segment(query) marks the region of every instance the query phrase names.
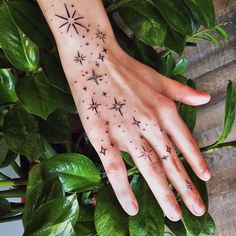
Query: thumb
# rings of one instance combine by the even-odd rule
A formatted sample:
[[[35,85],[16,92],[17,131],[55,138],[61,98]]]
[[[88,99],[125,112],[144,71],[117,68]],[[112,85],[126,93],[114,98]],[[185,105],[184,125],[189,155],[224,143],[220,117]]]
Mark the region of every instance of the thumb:
[[[164,84],[165,92],[164,90],[165,95],[171,99],[172,100],[176,101],[189,105],[196,106],[208,103],[210,101],[211,97],[208,93],[194,89],[190,87],[189,86],[176,81],[166,77],[163,79],[165,80]]]

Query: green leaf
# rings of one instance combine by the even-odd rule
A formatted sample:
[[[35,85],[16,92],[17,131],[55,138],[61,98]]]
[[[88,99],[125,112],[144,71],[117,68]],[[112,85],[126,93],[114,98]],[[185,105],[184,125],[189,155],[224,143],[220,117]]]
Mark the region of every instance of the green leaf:
[[[85,222],[81,223],[76,223],[76,224],[74,228],[76,235],[77,236],[92,236],[97,235],[96,232],[96,231],[95,227],[94,222]]]
[[[63,236],[61,235],[70,236],[76,236],[71,223],[69,220],[67,220],[61,223],[57,224],[56,224],[52,226],[47,227],[43,227],[37,231],[30,235],[33,236]],[[25,234],[23,235],[25,236]]]
[[[35,232],[43,228],[47,227],[54,226],[59,223],[69,220],[73,226],[75,224],[79,214],[79,207],[76,194],[72,194],[72,195],[65,197],[60,197],[47,202],[36,211],[32,216],[25,229],[24,236],[32,235]]]
[[[160,13],[172,28],[176,31],[183,35],[191,35],[193,31],[192,26],[192,22],[191,15],[189,11],[186,6],[185,6],[181,0],[174,0],[176,1],[170,0],[153,0]]]
[[[210,28],[215,26],[215,12],[213,2],[212,0],[184,0],[187,5],[191,11],[197,21],[207,28]]]
[[[42,119],[39,118],[38,120],[42,134],[49,142],[54,143],[60,143],[64,142],[69,139],[71,126],[70,128],[70,114],[61,109],[56,109],[58,110],[53,111],[48,117],[46,121]]]
[[[137,38],[147,44],[152,46],[163,45],[166,36],[167,30],[167,26],[164,20],[154,6],[146,1],[142,0],[133,0],[129,1],[125,1],[119,8],[119,13],[128,26],[133,30]]]
[[[139,205],[139,210],[138,214],[129,218],[129,231],[131,236],[135,236],[158,235],[163,235],[164,233],[164,214],[162,210],[156,201],[156,200],[145,180],[141,177],[139,177],[139,179],[135,187],[134,188],[134,192],[138,201]]]
[[[183,221],[174,222],[170,220],[166,217],[165,218],[165,223],[166,225],[175,235],[180,236],[186,236],[187,234],[184,226],[182,222]]]
[[[90,204],[91,205],[81,205],[80,208],[80,214],[78,219],[77,222],[87,222],[94,221],[94,210],[95,210],[94,206]]]
[[[34,71],[38,67],[39,57],[39,51],[37,46],[17,27],[11,15],[8,7],[4,1],[0,6],[0,46],[9,60],[17,69],[25,71]]]
[[[60,154],[56,155],[50,159],[43,162],[41,164],[42,175],[44,179],[46,179],[54,176],[58,176],[66,192],[80,192],[95,188],[99,185],[101,178],[98,171],[96,167],[92,161],[86,157],[80,154],[72,153],[68,153],[66,154]]]
[[[105,236],[109,235],[116,236],[127,236],[129,235],[128,230],[128,216],[123,210],[121,206],[116,198],[114,193],[110,186],[104,186],[103,188],[98,191],[98,196],[96,204],[95,213],[95,225],[97,233],[100,236]]]
[[[53,177],[53,178],[43,181],[36,185],[31,189],[27,191],[26,198],[27,200],[24,209],[23,222],[25,226],[28,224],[31,218],[34,214],[42,205],[51,200],[60,197],[64,197],[64,193],[62,185],[58,177]]]
[[[7,214],[11,211],[11,206],[8,200],[1,198],[0,199],[0,217],[1,217]]]
[[[126,151],[121,151],[122,158],[123,158],[128,165],[132,167],[136,165],[135,164],[132,159],[132,158],[129,153],[125,152]]]
[[[38,125],[36,121],[33,116],[27,113],[21,108],[15,107],[9,111],[6,115],[4,119],[3,130],[5,139],[11,150],[15,152],[20,153],[28,157],[32,161],[38,159],[43,151],[43,147],[42,138],[40,134]]]
[[[17,101],[18,99],[15,90],[15,86],[16,80],[15,78],[9,69],[0,69],[0,105],[1,105],[18,102]]]
[[[18,81],[16,85],[16,92],[20,102],[21,102],[24,107],[28,112],[46,119],[50,113],[52,113],[59,105],[59,95],[56,89],[51,86],[47,81],[44,74],[42,72],[37,74],[36,74],[31,77],[25,77],[19,80]]]
[[[0,138],[0,167],[5,160],[7,155],[7,154],[9,150],[9,147],[6,142],[4,138]]]
[[[175,236],[175,235],[169,232],[165,232],[164,235],[165,236]],[[179,236],[179,235],[178,234],[178,236]]]
[[[201,233],[205,234],[206,235],[215,235],[216,231],[215,233],[216,229],[216,226],[213,219],[209,213],[207,215],[207,219],[204,227]]]
[[[23,0],[17,1],[8,1],[7,4],[14,20],[18,27],[36,44],[42,48],[44,48],[48,49],[52,48],[52,43],[51,41],[52,37],[49,29],[44,17],[43,16],[39,8],[37,5],[27,1]]]
[[[196,106],[192,106],[181,103],[179,107],[179,111],[180,115],[183,119],[186,124],[191,132],[191,133],[193,132],[195,127],[197,114],[197,110]],[[188,80],[187,85],[188,85],[193,88],[195,88],[195,85],[193,80]]]
[[[199,192],[202,199],[206,207],[206,211],[204,215],[199,217],[192,214],[186,206],[182,200],[180,203],[181,209],[183,214],[182,221],[185,227],[188,236],[199,236],[204,226],[207,219],[208,209],[208,196],[207,192],[206,183],[198,178],[193,171],[186,161],[183,161],[184,166],[189,176],[192,180],[193,183],[196,187]]]
[[[182,75],[186,70],[188,66],[188,62],[186,58],[181,58],[183,59],[180,59],[174,68],[172,72],[173,75]]]
[[[216,32],[218,32],[225,40],[229,40],[229,36],[228,32],[227,32],[222,28],[220,26],[216,26],[215,28]]]
[[[220,44],[219,39],[212,35],[212,34],[205,32],[207,33],[202,34],[206,37],[205,38],[214,43],[218,45]]]
[[[59,89],[65,92],[70,93],[70,91],[69,86],[62,67],[59,57],[57,57],[54,55],[47,52],[42,51],[41,54],[41,58],[40,63],[46,76],[46,78],[50,84]]]
[[[227,95],[225,109],[224,127],[222,133],[217,140],[217,141],[214,146],[215,146],[223,142],[228,136],[233,126],[234,121],[235,117],[236,101],[236,91],[233,85],[232,81],[229,81],[227,88]]]

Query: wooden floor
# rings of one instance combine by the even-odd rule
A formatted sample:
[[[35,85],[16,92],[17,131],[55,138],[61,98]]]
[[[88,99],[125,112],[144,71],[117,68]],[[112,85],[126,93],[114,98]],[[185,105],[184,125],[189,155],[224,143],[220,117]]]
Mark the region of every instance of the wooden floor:
[[[214,142],[220,133],[223,127],[225,98],[228,80],[232,80],[236,86],[236,0],[232,0],[226,8],[225,0],[217,0],[215,1],[219,23],[225,20],[232,22],[227,27],[227,31],[230,32],[230,40],[227,42],[223,42],[221,46],[217,47],[211,44],[200,43],[199,47],[186,50],[185,55],[189,58],[190,64],[188,71],[186,73],[187,76],[194,79],[198,88],[209,91],[213,98],[210,103],[199,108],[198,111],[197,123],[194,135],[200,147],[206,146]],[[209,210],[215,220],[217,227],[217,236],[236,236],[236,150],[224,149],[205,155],[213,175],[211,180],[207,183],[209,194],[210,206]],[[236,121],[235,123],[232,132],[226,141],[231,141],[236,140]]]

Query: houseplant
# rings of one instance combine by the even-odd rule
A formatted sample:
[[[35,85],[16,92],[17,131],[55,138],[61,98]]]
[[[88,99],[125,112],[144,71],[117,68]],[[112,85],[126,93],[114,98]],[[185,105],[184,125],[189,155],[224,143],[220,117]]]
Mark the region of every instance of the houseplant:
[[[128,217],[119,206],[108,182],[105,172],[95,151],[92,147],[79,121],[70,91],[60,64],[55,42],[39,9],[34,1],[18,0],[0,2],[0,115],[0,167],[11,165],[21,178],[12,179],[8,176],[1,174],[0,186],[10,186],[10,190],[0,192],[0,218],[1,222],[22,218],[25,229],[24,235],[136,235],[198,235],[202,233],[209,235],[214,234],[215,226],[213,220],[207,211],[203,217],[196,217],[191,214],[176,193],[183,212],[183,217],[182,221],[175,223],[166,219],[147,185],[137,169],[128,153],[121,152],[125,161],[130,181],[140,205],[140,211],[138,215],[133,217]],[[224,23],[216,24],[214,9],[212,1],[177,0],[173,1],[159,0],[148,1],[142,0],[122,0],[120,1],[103,1],[111,21],[118,42],[130,55],[171,78],[194,87],[194,82],[184,77],[183,73],[187,68],[187,59],[181,57],[185,46],[197,46],[197,40],[208,40],[219,44],[219,36],[227,40],[228,36],[223,27]],[[204,153],[223,147],[232,148],[236,146],[236,142],[223,143],[231,130],[235,115],[236,94],[231,81],[227,89],[227,99],[225,110],[224,130],[216,142],[210,146],[201,148]],[[191,131],[195,130],[196,108],[177,103],[180,113]],[[206,185],[195,176],[179,152],[179,156],[207,206],[208,202]],[[128,36],[118,22],[118,16],[125,22],[132,34]],[[22,203],[12,203],[5,198],[22,197]],[[168,226],[172,233],[164,232],[164,225]],[[19,166],[15,160],[19,154],[21,162]]]

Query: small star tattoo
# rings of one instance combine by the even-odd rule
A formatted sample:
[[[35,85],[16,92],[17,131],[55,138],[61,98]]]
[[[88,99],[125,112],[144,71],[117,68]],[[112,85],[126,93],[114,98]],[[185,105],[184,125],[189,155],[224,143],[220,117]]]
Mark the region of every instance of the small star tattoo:
[[[114,100],[115,104],[114,102],[112,109],[111,107],[110,110],[114,110],[119,112],[122,117],[123,117],[122,109],[124,105],[125,107],[126,103],[122,103],[117,101],[115,97]]]
[[[109,126],[110,122],[108,121],[106,121],[105,125],[108,126]]]
[[[187,189],[192,190],[193,190],[192,185],[187,179],[186,181],[186,185]]]
[[[103,75],[100,75],[96,74],[94,70],[92,72],[92,76],[88,79],[86,80],[90,81],[94,81],[98,86],[99,84],[98,80],[99,81],[98,79],[103,77],[101,76]]]
[[[92,97],[92,103],[91,103],[89,108],[88,109],[88,110],[92,109],[90,110],[95,111],[96,115],[98,115],[99,117],[98,109],[101,104],[98,104],[96,101],[95,103]]]
[[[96,37],[97,38],[103,41],[104,42],[105,42],[106,36],[106,34],[98,29],[97,28]]]
[[[162,159],[164,160],[168,160],[166,159],[170,156],[166,155],[163,155]]]
[[[104,149],[102,145],[101,148],[100,153],[104,155],[105,157],[107,149],[105,147]]]
[[[100,52],[99,55],[98,60],[102,60],[100,61],[104,62],[104,57]]]
[[[138,158],[144,157],[145,159],[148,158],[149,158],[150,161],[152,161],[150,156],[152,151],[153,150],[150,150],[146,149],[143,145],[142,148],[141,154]]]
[[[136,120],[133,116],[133,124],[131,125],[137,125],[139,128],[140,126],[141,121]]]
[[[105,97],[107,97],[107,92],[103,92],[102,96],[103,95]]]
[[[83,87],[83,90],[86,91],[87,91],[87,87]]]
[[[166,145],[166,152],[171,153],[171,147],[170,147]]]
[[[79,52],[78,50],[77,57],[76,55],[74,60],[77,64],[78,62],[82,65],[83,65],[83,61],[84,61],[86,57],[83,55],[79,53]]]

